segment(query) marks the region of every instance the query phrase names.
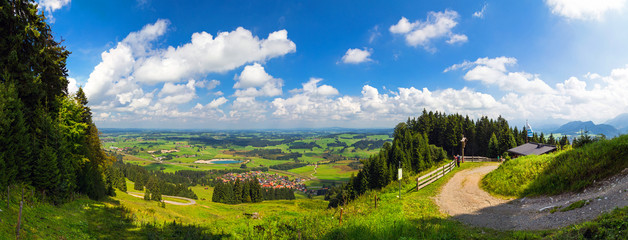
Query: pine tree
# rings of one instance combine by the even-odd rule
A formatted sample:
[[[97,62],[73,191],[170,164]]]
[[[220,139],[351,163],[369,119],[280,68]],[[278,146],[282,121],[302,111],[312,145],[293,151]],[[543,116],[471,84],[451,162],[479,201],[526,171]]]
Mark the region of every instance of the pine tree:
[[[241,192],[242,198],[242,202],[247,203],[248,203],[252,202],[250,185],[250,182],[252,181],[248,180],[242,183],[242,194]]]
[[[494,158],[498,156],[499,152],[499,144],[496,135],[493,133],[490,138],[488,146],[488,156],[492,158]]]
[[[136,190],[140,191],[144,190],[144,184],[141,178],[136,178],[134,184],[134,190]]]
[[[36,126],[38,127],[37,132],[40,134],[34,139],[38,139],[35,143],[36,150],[38,148],[37,155],[38,154],[33,167],[31,178],[32,183],[37,189],[45,190],[49,193],[58,193],[56,192],[59,182],[59,171],[58,167],[57,154],[53,145],[56,141],[53,137],[54,131],[52,121],[43,107],[39,107],[37,112],[39,117],[35,121]]]
[[[11,83],[4,83],[0,82],[0,157],[2,157],[4,166],[2,170],[1,182],[5,184],[12,184],[18,182],[30,182],[30,176],[32,163],[31,152],[32,143],[27,128],[23,114],[23,105],[18,97],[16,87]]]
[[[567,136],[562,136],[559,142],[559,144],[563,147],[567,145],[571,145],[570,144],[569,140]]]
[[[551,145],[556,145],[557,143],[555,137],[554,138],[553,133],[551,133],[548,139],[547,143]]]
[[[511,130],[507,129],[504,133],[501,134],[501,137],[499,142],[499,146],[498,155],[503,153],[507,151],[509,149],[516,147],[516,141]]]
[[[263,201],[262,188],[256,176],[255,176],[251,182],[251,194],[252,202],[261,202]]]
[[[239,179],[236,179],[233,190],[234,194],[235,203],[237,204],[242,203],[243,199],[242,191],[243,190],[242,185],[242,184]]]
[[[223,203],[234,204],[236,204],[235,194],[234,189],[234,185],[230,183],[226,183],[224,186],[223,197],[224,195],[223,202]]]
[[[212,195],[212,202],[222,202],[222,182],[220,181],[214,185],[214,187]]]

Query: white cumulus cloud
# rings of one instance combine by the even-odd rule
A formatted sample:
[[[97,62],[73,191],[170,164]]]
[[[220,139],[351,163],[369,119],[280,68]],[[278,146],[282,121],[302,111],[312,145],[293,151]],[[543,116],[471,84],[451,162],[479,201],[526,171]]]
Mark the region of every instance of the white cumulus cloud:
[[[69,77],[66,79],[68,80],[68,84],[67,88],[68,92],[69,95],[73,95],[77,92],[79,87],[77,82],[76,79]]]
[[[201,88],[206,88],[207,90],[211,90],[215,88],[219,85],[220,85],[220,81],[216,80],[209,80],[211,81],[206,80],[202,80],[195,83],[195,86]]]
[[[590,20],[602,20],[605,14],[611,11],[618,11],[624,8],[626,0],[545,0],[547,6],[551,9],[552,13],[569,19]]]
[[[54,22],[54,18],[52,14],[52,12],[53,12],[60,9],[69,4],[70,4],[71,0],[41,0],[39,1],[38,2],[38,9],[40,10],[44,10],[44,11],[47,15],[49,21]]]
[[[266,60],[296,51],[296,45],[287,38],[287,30],[282,30],[270,33],[266,39],[260,39],[252,34],[249,30],[239,27],[235,31],[219,33],[215,38],[210,34],[205,32],[193,33],[191,42],[179,47],[170,47],[152,56],[142,60],[134,75],[140,81],[149,83],[173,81],[200,74],[205,74],[213,72],[223,72],[232,70],[247,63]]]
[[[446,42],[449,44],[464,43],[468,41],[468,37],[466,35],[460,34],[453,34]]]
[[[466,61],[460,64],[453,65],[444,70],[445,72],[457,69],[463,68],[467,69],[472,68],[464,75],[464,79],[468,81],[479,81],[488,86],[498,86],[502,91],[517,92],[531,92],[550,93],[554,91],[551,87],[535,75],[524,72],[507,72],[507,66],[515,65],[517,61],[515,58],[501,57],[495,58],[480,58],[473,62]]]
[[[624,68],[613,69],[608,77],[595,73],[587,73],[583,79],[572,77],[552,87],[535,74],[508,71],[508,67],[516,64],[516,58],[498,57],[496,58],[480,58],[473,62],[466,61],[460,64],[455,64],[445,70],[445,72],[460,69],[467,70],[463,78],[468,81],[479,81],[488,86],[497,86],[504,94],[498,102],[503,106],[501,113],[511,119],[535,119],[539,120],[560,119],[567,121],[578,120],[590,120],[602,122],[628,110],[628,101],[625,97],[628,93],[628,65]]]
[[[454,43],[467,41],[467,36],[463,34],[458,34],[453,32],[452,29],[458,24],[457,19],[459,16],[457,12],[452,10],[446,10],[443,12],[429,12],[426,20],[422,22],[418,20],[414,22],[410,22],[407,18],[403,17],[399,20],[397,24],[393,25],[389,28],[389,31],[394,34],[399,34],[404,36],[407,44],[415,47],[420,45],[421,46],[428,50],[433,50],[430,44],[433,39],[448,38],[447,42],[451,44]]]
[[[283,79],[274,78],[266,72],[263,66],[258,63],[254,63],[253,65],[249,65],[244,68],[240,75],[235,77],[237,80],[233,87],[237,89],[234,95],[238,97],[253,97],[266,96],[270,97],[282,94]]]
[[[355,48],[353,49],[348,49],[344,56],[342,58],[342,62],[345,63],[351,64],[355,64],[372,61],[370,57],[372,53],[372,49],[359,49]]]
[[[195,80],[191,80],[186,84],[181,84],[165,83],[158,95],[161,99],[159,101],[166,104],[181,104],[189,102],[198,96],[196,96],[196,90],[195,86],[196,84]]]
[[[265,39],[254,35],[248,30],[240,27],[230,32],[219,32],[215,37],[205,32],[192,33],[191,42],[178,46],[168,46],[164,48],[154,48],[153,43],[167,32],[170,22],[161,18],[152,24],[148,24],[138,31],[130,33],[113,47],[101,54],[102,60],[91,73],[84,88],[93,110],[100,112],[110,112],[109,118],[124,119],[131,119],[133,114],[148,119],[183,116],[211,117],[215,119],[224,118],[225,114],[217,110],[193,113],[179,110],[179,106],[198,98],[195,88],[214,89],[221,83],[217,80],[193,80],[198,78],[202,79],[211,73],[220,73],[232,70],[252,62],[256,62],[245,70],[238,80],[239,85],[237,96],[275,96],[281,94],[282,80],[274,78],[266,79],[255,78],[255,69],[264,68],[258,63],[296,51],[296,44],[287,38],[287,30],[281,30],[270,33]],[[208,105],[217,107],[224,106],[227,98],[221,97]],[[220,90],[213,95],[223,95]]]

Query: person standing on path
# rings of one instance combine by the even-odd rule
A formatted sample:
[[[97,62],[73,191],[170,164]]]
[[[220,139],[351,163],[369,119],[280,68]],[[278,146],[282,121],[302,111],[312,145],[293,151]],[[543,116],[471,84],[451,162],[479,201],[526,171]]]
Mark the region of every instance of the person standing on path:
[[[460,167],[460,162],[461,158],[460,160],[460,155],[459,155],[455,156],[455,157],[457,165],[457,167]]]

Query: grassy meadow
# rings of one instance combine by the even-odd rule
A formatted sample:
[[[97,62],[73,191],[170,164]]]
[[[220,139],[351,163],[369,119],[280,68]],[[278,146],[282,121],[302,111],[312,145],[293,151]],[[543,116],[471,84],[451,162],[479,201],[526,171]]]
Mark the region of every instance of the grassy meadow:
[[[35,202],[26,204],[24,208],[24,222],[21,234],[26,239],[211,239],[217,238],[238,239],[583,239],[587,238],[608,239],[624,239],[628,237],[625,229],[628,222],[628,206],[600,216],[597,220],[556,230],[536,231],[498,231],[489,229],[470,227],[452,219],[439,211],[433,199],[438,193],[440,188],[458,171],[483,165],[488,163],[464,163],[461,168],[455,168],[452,173],[417,192],[414,177],[402,181],[401,198],[398,198],[399,185],[395,182],[380,191],[370,191],[344,207],[336,209],[326,209],[327,202],[320,199],[301,198],[296,200],[265,201],[261,203],[232,205],[211,202],[212,188],[197,186],[192,189],[200,197],[196,205],[180,206],[166,204],[165,208],[152,201],[148,201],[117,191],[116,196],[104,201],[94,201],[81,197],[74,201],[58,206]],[[15,235],[15,225],[18,208],[18,195],[13,191],[10,209],[0,204],[0,239],[13,239]],[[251,219],[247,215],[256,212],[260,215],[260,219]],[[127,187],[133,189],[130,180]],[[374,203],[378,197],[377,209]],[[339,219],[342,211],[342,224]]]
[[[295,200],[280,200],[232,205],[212,202],[213,187],[197,186],[190,187],[198,197],[195,205],[181,206],[166,203],[164,208],[154,201],[147,201],[116,189],[116,196],[103,201],[94,201],[80,196],[74,201],[58,206],[41,203],[27,194],[27,203],[24,208],[24,221],[21,233],[25,239],[225,239],[569,239],[600,238],[627,239],[628,206],[600,216],[597,220],[556,230],[534,231],[503,231],[467,226],[440,212],[433,199],[439,192],[441,187],[458,171],[493,163],[465,163],[447,176],[420,190],[416,190],[416,176],[411,176],[401,181],[401,198],[398,197],[400,183],[394,182],[379,191],[369,191],[347,205],[329,210],[323,196],[309,196],[298,192]],[[592,178],[573,179],[583,172],[596,179],[615,173],[604,169],[626,168],[625,153],[628,141],[625,136],[578,149],[559,152],[547,155],[514,159],[503,164],[483,180],[482,186],[494,194],[510,196],[523,196],[548,193],[548,189],[537,187],[550,181],[557,181],[555,176],[562,176],[562,181],[571,181],[566,185],[558,181],[550,187],[560,189],[575,189]],[[107,138],[109,146],[138,148],[143,145],[145,153],[123,154],[123,160],[153,170],[165,171],[239,168],[241,164],[193,164],[194,158],[177,158],[160,162],[144,155],[155,149],[180,149],[176,154],[200,153],[196,158],[229,158],[250,160],[248,167],[283,163],[287,161],[243,156],[237,152],[264,148],[288,150],[289,144],[260,148],[232,146],[193,146],[187,151],[180,146],[190,144],[179,140],[167,141],[160,138],[172,138],[182,134],[164,133],[159,138],[152,135],[146,138],[131,134]],[[292,150],[305,153],[298,159],[311,164],[303,167],[286,170],[269,170],[280,175],[310,179],[305,184],[313,189],[345,182],[358,171],[349,167],[353,159],[330,161],[322,155],[341,151],[342,147],[326,147],[331,143],[347,140],[347,145],[368,138],[380,140],[387,139],[388,135],[370,135],[363,137],[356,134],[338,134],[331,137],[316,135],[305,137],[303,141],[315,142],[322,148]],[[10,195],[10,209],[0,202],[0,239],[14,239],[19,204],[17,190]],[[134,189],[134,183],[127,180],[127,191],[143,193]],[[261,137],[261,135],[241,134],[238,139]],[[212,136],[226,139],[234,136],[225,134]],[[165,197],[165,199],[180,202],[186,201]],[[367,156],[371,150],[361,150]],[[587,165],[569,161],[584,161]],[[255,213],[259,219],[249,217]]]
[[[489,192],[500,195],[517,197],[541,195],[546,194],[552,195],[568,191],[576,191],[581,190],[595,181],[614,175],[628,167],[628,134],[619,137],[589,144],[577,149],[569,149],[554,153],[538,156],[534,155],[522,157],[505,162],[496,170],[486,175],[482,181],[482,187]]]

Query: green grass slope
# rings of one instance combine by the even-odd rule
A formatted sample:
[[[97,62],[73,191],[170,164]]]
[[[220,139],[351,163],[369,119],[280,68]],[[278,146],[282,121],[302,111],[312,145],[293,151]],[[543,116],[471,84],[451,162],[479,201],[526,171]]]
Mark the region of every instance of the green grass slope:
[[[119,191],[118,197],[100,202],[83,198],[58,206],[34,202],[24,206],[23,239],[232,239],[592,239],[627,239],[628,207],[622,208],[601,216],[597,220],[557,230],[541,231],[499,231],[467,226],[442,214],[433,200],[442,186],[458,171],[483,165],[488,163],[466,163],[443,178],[417,192],[415,179],[405,179],[401,184],[402,198],[397,198],[399,183],[394,183],[379,191],[370,191],[343,208],[342,224],[339,220],[341,209],[326,209],[320,200],[301,199],[296,201],[267,201],[257,205],[232,205],[204,203],[189,207],[168,205],[164,208],[157,207],[155,203],[133,198]],[[18,195],[12,192],[10,209],[6,209],[6,197],[0,195],[0,239],[15,239],[15,224],[17,217]],[[194,188],[202,199],[211,196],[211,191],[199,187]],[[251,219],[244,216],[241,212],[261,212],[262,219]],[[379,198],[378,207],[374,206],[375,195]]]
[[[568,191],[576,191],[581,190],[595,181],[617,174],[628,167],[628,134],[613,139],[589,144],[577,149],[573,149],[545,155],[520,157],[509,161],[503,164],[496,170],[486,175],[482,180],[482,187],[489,192],[500,195],[517,197],[541,195],[545,194],[553,195]]]

